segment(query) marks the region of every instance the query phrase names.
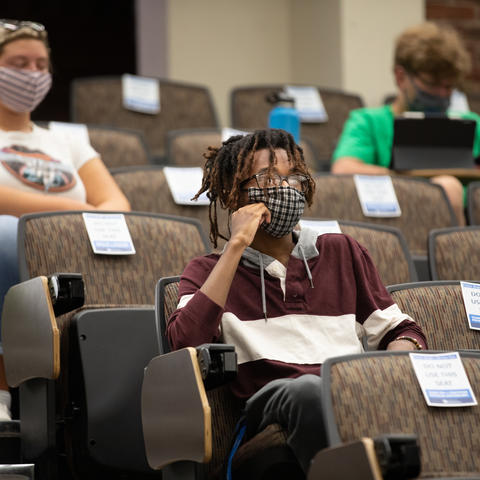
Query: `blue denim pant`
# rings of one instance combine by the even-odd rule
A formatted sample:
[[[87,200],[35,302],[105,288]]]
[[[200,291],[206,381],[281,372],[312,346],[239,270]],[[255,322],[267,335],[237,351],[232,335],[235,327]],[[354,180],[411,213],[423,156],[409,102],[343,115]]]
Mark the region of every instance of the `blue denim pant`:
[[[19,283],[18,255],[17,250],[17,238],[18,218],[13,216],[5,215],[0,215],[0,312],[2,312],[5,295],[11,286]],[[3,353],[3,351],[0,346],[0,353]]]
[[[323,417],[321,393],[322,389],[322,379],[317,375],[306,374],[294,379],[290,378],[278,379],[270,382],[253,395],[246,403],[247,438],[250,438],[270,424],[279,423],[287,433],[287,442],[296,456],[303,470],[307,472],[313,457],[317,452],[327,446],[327,439]]]

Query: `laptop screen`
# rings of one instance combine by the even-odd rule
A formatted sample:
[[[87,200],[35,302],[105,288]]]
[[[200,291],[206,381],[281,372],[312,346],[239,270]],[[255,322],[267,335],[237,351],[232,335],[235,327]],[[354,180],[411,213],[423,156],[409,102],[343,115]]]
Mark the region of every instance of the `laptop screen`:
[[[461,168],[474,168],[473,148],[476,124],[475,120],[433,116],[434,117],[417,118],[401,117],[395,118],[391,168],[395,170],[430,169]]]

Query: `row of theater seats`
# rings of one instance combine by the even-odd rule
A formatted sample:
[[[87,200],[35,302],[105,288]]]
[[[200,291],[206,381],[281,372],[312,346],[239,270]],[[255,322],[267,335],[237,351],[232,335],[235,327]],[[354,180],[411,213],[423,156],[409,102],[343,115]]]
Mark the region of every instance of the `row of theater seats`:
[[[166,354],[169,349],[164,334],[169,313],[177,307],[178,275],[191,257],[210,251],[199,221],[145,213],[125,213],[126,220],[137,254],[130,256],[103,256],[93,254],[80,212],[26,215],[20,219],[19,239],[22,282],[7,295],[3,319],[3,341],[8,383],[19,388],[19,414],[21,423],[22,461],[36,463],[36,479],[69,478],[177,478],[215,478],[228,449],[239,410],[226,385],[206,391],[199,376],[196,352],[188,349]],[[427,408],[406,354],[373,353],[366,355],[326,360],[322,373],[326,385],[325,402],[330,446],[348,447],[349,442],[385,434],[415,434],[421,450],[422,478],[474,478],[480,470],[479,442],[480,418],[479,407],[443,410]],[[474,391],[480,393],[480,332],[468,329],[459,281],[410,283],[388,287],[394,300],[423,327],[432,350],[476,350],[461,356]],[[279,464],[285,478],[300,478],[298,468],[285,445],[285,432],[275,424],[240,447],[234,467],[238,478],[258,478],[267,458]],[[57,272],[81,273],[84,285],[84,307],[53,317],[56,307],[52,303],[46,277]],[[343,473],[349,462],[338,461],[335,448],[322,452],[316,459],[308,480],[324,478],[326,469]],[[371,463],[363,475],[358,466],[370,457],[360,448],[358,463],[350,462],[350,476],[327,476],[331,478],[382,479],[370,473]],[[156,475],[151,469],[163,468]]]
[[[155,163],[175,162],[175,158],[169,148],[169,133],[173,131],[197,131],[218,129],[219,125],[212,97],[207,87],[204,86],[159,79],[160,91],[160,112],[154,115],[135,112],[123,108],[121,76],[79,78],[72,83],[71,92],[72,104],[71,121],[95,125],[112,126],[141,131],[151,152]],[[344,123],[352,109],[363,107],[364,103],[360,95],[321,87],[317,87],[329,119],[325,122],[302,124],[301,136],[308,154],[309,163],[316,172],[329,170],[331,156],[343,127]],[[230,94],[230,124],[232,128],[248,131],[265,128],[268,123],[268,114],[272,107],[266,100],[267,96],[280,91],[285,87],[281,84],[246,86],[234,88]],[[472,111],[478,112],[480,103],[476,94],[467,95]]]
[[[219,125],[211,94],[207,87],[160,79],[160,113],[153,115],[136,112],[123,108],[121,77],[95,77],[75,80],[72,85],[72,105],[71,118],[73,122],[97,125],[111,126],[139,130],[143,133],[155,163],[164,163],[172,160],[168,147],[168,132],[186,129],[218,129]],[[314,170],[329,170],[329,160],[350,110],[363,106],[363,100],[357,95],[341,91],[317,87],[328,115],[328,121],[321,123],[302,124],[302,139],[309,154],[309,160]],[[249,131],[268,127],[268,114],[273,106],[265,100],[267,95],[282,90],[284,85],[246,86],[233,89],[230,95],[231,115],[231,128]]]
[[[144,134],[139,130],[116,127],[87,124],[87,130],[91,144],[95,150],[99,152],[105,165],[110,169],[115,168],[154,165],[154,160],[146,143]],[[168,132],[166,146],[166,156],[163,163],[175,166],[184,167],[203,166],[205,160],[202,155],[210,145],[221,145],[222,139],[222,130],[217,128],[209,129],[193,129],[173,130]],[[315,172],[317,164],[316,152],[307,140],[302,140],[300,144],[304,151],[305,160],[311,169]],[[49,122],[36,122],[40,126],[48,128]]]
[[[429,250],[432,257],[436,247],[428,240],[433,231],[453,227],[457,224],[451,208],[442,188],[427,181],[404,177],[393,177],[393,183],[402,213],[400,217],[390,218],[376,218],[364,216],[358,199],[352,175],[340,175],[322,174],[315,177],[317,186],[312,206],[305,211],[304,217],[315,219],[332,219],[341,220],[342,232],[350,234],[368,248],[386,284],[400,283],[418,278],[423,280],[433,278],[449,279],[464,278],[457,273],[452,277],[448,271],[443,273],[435,266],[432,277],[429,270],[434,264],[428,261],[427,255]],[[209,231],[208,206],[182,206],[175,203],[169,189],[162,167],[158,166],[139,167],[112,169],[114,178],[129,200],[133,210],[147,212],[171,214],[199,219],[205,231]],[[475,222],[476,216],[480,217],[480,183],[474,182],[469,186],[469,217]],[[221,232],[226,233],[227,213],[219,208],[218,215]],[[471,234],[470,248],[474,251],[476,235]],[[366,225],[349,226],[347,222],[360,222]],[[474,270],[476,263],[470,262],[470,268]],[[458,247],[451,252],[459,253]],[[411,267],[412,258],[416,268]],[[464,268],[460,264],[456,270]],[[463,266],[467,269],[468,260]],[[221,239],[219,247],[223,246]]]

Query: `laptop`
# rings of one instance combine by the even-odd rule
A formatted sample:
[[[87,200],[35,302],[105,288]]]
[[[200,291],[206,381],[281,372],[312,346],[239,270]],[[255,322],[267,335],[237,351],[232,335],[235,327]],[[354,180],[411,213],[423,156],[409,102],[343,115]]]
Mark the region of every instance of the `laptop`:
[[[394,119],[394,135],[393,139],[391,169],[396,171],[420,169],[465,169],[476,168],[472,150],[474,141],[476,122],[472,120],[453,118],[443,116],[407,117],[399,117]]]

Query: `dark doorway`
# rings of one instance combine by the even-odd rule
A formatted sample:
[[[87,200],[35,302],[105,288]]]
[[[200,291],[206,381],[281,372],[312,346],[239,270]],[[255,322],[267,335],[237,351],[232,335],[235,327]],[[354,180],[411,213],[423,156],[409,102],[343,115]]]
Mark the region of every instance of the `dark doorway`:
[[[33,120],[47,120],[68,121],[70,117],[70,84],[73,78],[102,75],[116,75],[124,73],[136,73],[135,42],[135,0],[1,0],[0,18],[8,18],[37,21],[44,24],[48,32],[52,54],[53,76],[53,87],[44,101],[32,114]]]

